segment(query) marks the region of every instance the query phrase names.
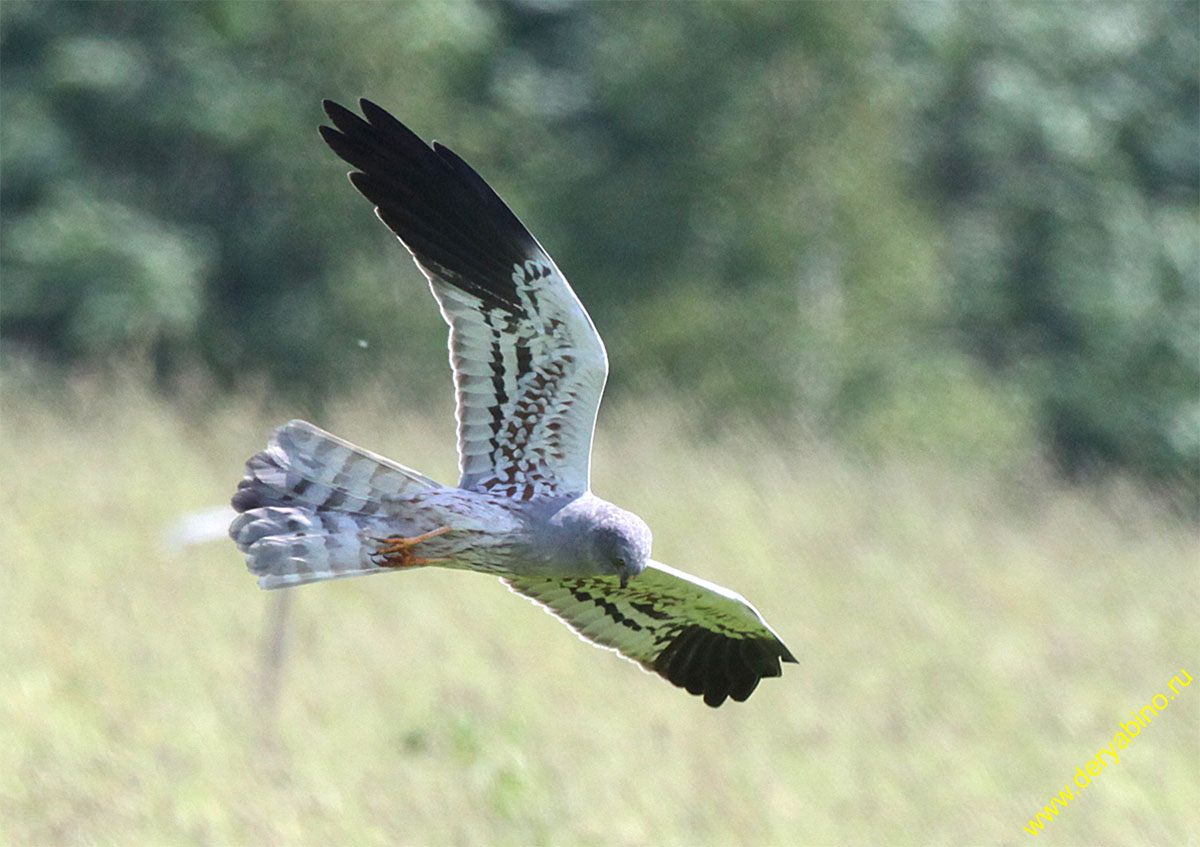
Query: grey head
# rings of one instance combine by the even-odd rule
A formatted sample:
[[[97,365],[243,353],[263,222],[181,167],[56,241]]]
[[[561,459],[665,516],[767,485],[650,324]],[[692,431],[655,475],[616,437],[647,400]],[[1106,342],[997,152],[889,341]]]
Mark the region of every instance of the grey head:
[[[555,513],[548,522],[555,531],[558,553],[573,575],[618,575],[622,587],[644,570],[650,557],[653,536],[647,524],[637,516],[589,493],[573,501]]]

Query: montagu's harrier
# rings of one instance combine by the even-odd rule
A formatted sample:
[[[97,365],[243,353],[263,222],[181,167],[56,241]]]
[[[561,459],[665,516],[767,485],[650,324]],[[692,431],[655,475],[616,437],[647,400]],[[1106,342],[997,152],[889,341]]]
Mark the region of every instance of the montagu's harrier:
[[[732,591],[651,560],[651,531],[640,518],[590,493],[589,476],[593,428],[607,373],[607,355],[591,319],[551,258],[483,179],[452,151],[436,142],[430,147],[381,107],[362,99],[363,118],[332,101],[323,105],[334,126],[319,128],[329,147],[356,169],[349,178],[416,259],[450,328],[449,344],[456,394],[461,479],[455,489],[304,422],[295,420],[277,429],[266,450],[252,457],[232,502],[239,514],[229,530],[263,589],[275,589],[331,579],[434,565],[498,574],[510,589],[544,606],[587,640],[613,650],[714,705],[748,698],[762,677],[780,676],[782,662],[797,661],[751,604]]]

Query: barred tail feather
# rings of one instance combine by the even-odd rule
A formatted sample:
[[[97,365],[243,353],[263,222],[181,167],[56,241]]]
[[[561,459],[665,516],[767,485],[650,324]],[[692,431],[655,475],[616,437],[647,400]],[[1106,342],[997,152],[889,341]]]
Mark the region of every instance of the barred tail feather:
[[[228,531],[246,557],[247,565],[263,589],[274,589],[345,577],[387,572],[370,560],[373,547],[364,543],[368,538],[389,536],[389,521],[385,511],[389,499],[443,486],[415,471],[359,448],[304,421],[294,420],[276,430],[266,449],[247,461],[245,474],[231,503],[239,514]]]
[[[425,475],[345,441],[305,421],[294,420],[274,431],[266,450],[255,455],[246,463],[246,472],[231,503],[236,510],[242,512],[268,505],[293,505],[371,515],[382,512],[384,498],[404,495],[443,486]]]
[[[336,512],[315,512],[299,507],[265,507],[243,513],[231,524],[230,533],[246,556],[248,569],[257,576],[260,587],[269,590],[340,578],[386,572],[390,569],[373,564],[370,548],[363,543],[363,535],[387,535],[383,524],[360,516]]]

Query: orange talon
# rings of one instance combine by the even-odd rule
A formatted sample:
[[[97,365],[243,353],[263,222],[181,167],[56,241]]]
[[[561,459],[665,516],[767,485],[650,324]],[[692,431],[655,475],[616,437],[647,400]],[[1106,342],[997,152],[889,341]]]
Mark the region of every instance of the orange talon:
[[[413,546],[450,531],[450,527],[444,526],[419,535],[410,537],[394,536],[372,539],[384,545],[373,554],[382,558],[374,563],[382,567],[409,567],[446,561],[446,558],[417,558],[412,551]]]

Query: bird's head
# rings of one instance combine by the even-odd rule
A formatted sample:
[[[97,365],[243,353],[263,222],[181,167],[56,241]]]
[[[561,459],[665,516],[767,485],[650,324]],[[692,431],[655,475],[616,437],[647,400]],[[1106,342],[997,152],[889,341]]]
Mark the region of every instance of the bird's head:
[[[611,573],[619,577],[621,588],[626,587],[629,580],[635,577],[645,569],[651,553],[652,535],[647,524],[634,514],[615,507],[608,508],[592,530],[593,555],[598,561],[602,572]]]

